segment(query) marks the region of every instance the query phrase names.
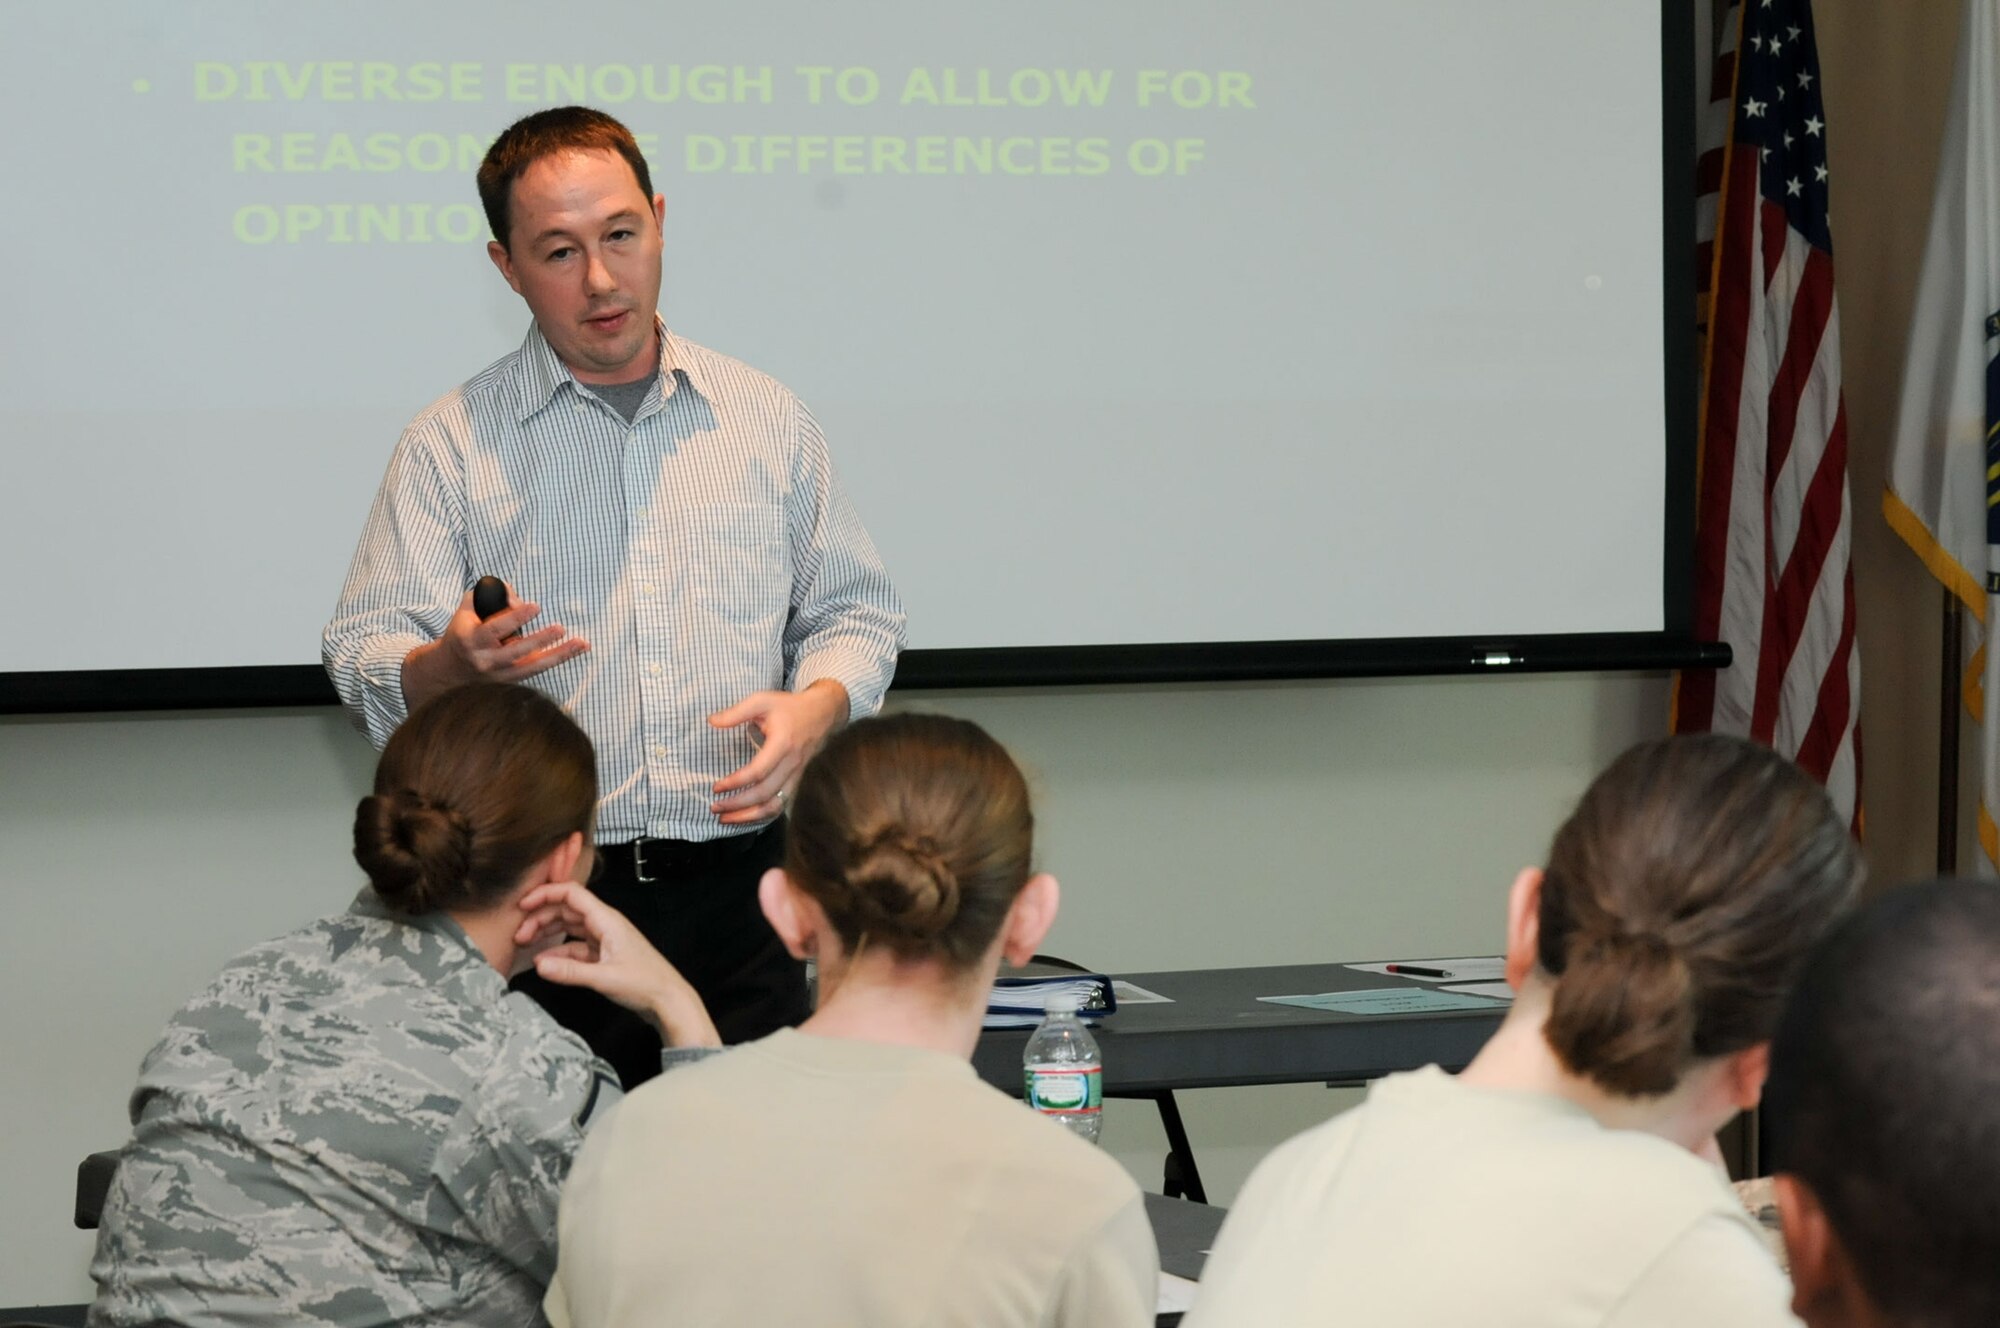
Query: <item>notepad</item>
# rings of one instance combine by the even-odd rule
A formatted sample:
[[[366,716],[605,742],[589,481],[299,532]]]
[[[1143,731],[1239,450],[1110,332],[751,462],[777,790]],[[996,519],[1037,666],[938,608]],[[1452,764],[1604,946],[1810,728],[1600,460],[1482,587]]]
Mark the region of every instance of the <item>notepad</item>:
[[[1418,988],[1391,988],[1354,991],[1340,991],[1315,994],[1259,997],[1262,1002],[1333,1012],[1363,1015],[1379,1015],[1496,1008],[1503,1003],[1486,997]]]
[[[1000,977],[995,980],[982,1026],[987,1029],[1033,1028],[1044,1019],[1047,998],[1057,995],[1073,996],[1080,1002],[1079,1017],[1087,1023],[1096,1021],[1116,1009],[1117,998],[1109,978],[1100,974],[1066,974],[1036,977]]]

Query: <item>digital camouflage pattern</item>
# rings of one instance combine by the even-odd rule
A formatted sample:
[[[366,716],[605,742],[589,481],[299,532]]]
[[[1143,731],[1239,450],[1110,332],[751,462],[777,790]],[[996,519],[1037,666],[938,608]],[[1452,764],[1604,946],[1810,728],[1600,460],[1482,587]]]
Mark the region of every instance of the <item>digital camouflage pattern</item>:
[[[588,1127],[619,1098],[612,1071],[525,997],[508,993],[503,979],[449,918],[396,921],[365,890],[350,910],[256,947],[235,960],[175,1017],[145,1060],[129,1107],[135,1130],[107,1199],[92,1274],[100,1287],[89,1324],[505,1325],[539,1323],[542,1292],[554,1272],[558,1193]]]

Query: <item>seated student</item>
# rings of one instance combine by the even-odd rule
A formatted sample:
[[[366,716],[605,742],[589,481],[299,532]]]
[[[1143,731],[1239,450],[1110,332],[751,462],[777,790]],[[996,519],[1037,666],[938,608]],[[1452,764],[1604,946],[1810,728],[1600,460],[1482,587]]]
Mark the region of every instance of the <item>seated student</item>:
[[[562,1197],[559,1268],[545,1305],[556,1328],[631,1328],[635,1325],[830,1324],[907,1328],[1150,1325],[1157,1297],[1157,1256],[1138,1188],[1112,1159],[979,1080],[968,1063],[998,964],[1028,959],[1056,914],[1057,882],[1030,872],[1032,817],[1023,776],[997,743],[971,722],[908,713],[858,722],[834,736],[804,770],[790,815],[786,864],[761,881],[762,907],[791,952],[818,960],[820,1007],[802,1026],[741,1046],[637,1088],[587,1143]]]
[[[107,1199],[92,1274],[100,1287],[90,1324],[530,1324],[553,1269],[556,1197],[585,1131],[620,1095],[613,1072],[531,1001],[506,989],[561,921],[584,936],[542,964],[546,976],[597,987],[653,1020],[670,1042],[716,1042],[714,1030],[692,989],[616,914],[570,882],[588,871],[596,770],[589,740],[554,704],[528,688],[475,684],[422,705],[389,740],[354,825],[354,851],[370,882],[347,911],[248,950],[176,1014],[144,1062],[130,1108],[135,1130]]]
[[[1772,752],[1728,737],[1700,736],[1655,741],[1630,750],[1594,781],[1554,840],[1545,870],[1524,870],[1513,884],[1507,916],[1506,975],[1517,996],[1500,1029],[1458,1078],[1431,1067],[1377,1083],[1362,1105],[1274,1150],[1247,1182],[1206,1264],[1190,1324],[1746,1325],[1787,1324],[1785,1281],[1709,1154],[1715,1130],[1758,1099],[1781,999],[1808,946],[1849,899],[1861,873],[1855,845],[1820,788]]]
[[[1794,1286],[1794,1309],[1814,1328],[1989,1328],[2000,1323],[2000,890],[1990,881],[1938,881],[1885,894],[1841,925],[1813,954],[1774,1039],[1767,1111],[1778,1167],[1775,1187]]]

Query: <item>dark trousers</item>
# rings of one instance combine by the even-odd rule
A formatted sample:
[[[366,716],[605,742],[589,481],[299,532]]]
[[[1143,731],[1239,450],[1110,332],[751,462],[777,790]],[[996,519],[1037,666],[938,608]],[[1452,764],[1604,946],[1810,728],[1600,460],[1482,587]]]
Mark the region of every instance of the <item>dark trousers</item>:
[[[802,1021],[811,1011],[803,964],[789,955],[761,912],[756,893],[763,873],[783,860],[783,821],[756,833],[700,843],[657,841],[599,847],[600,866],[591,888],[601,899],[624,914],[689,981],[703,999],[725,1043],[748,1041]],[[514,980],[515,989],[525,992],[611,1064],[628,1090],[660,1073],[660,1038],[651,1023],[591,991],[549,983],[531,972]]]

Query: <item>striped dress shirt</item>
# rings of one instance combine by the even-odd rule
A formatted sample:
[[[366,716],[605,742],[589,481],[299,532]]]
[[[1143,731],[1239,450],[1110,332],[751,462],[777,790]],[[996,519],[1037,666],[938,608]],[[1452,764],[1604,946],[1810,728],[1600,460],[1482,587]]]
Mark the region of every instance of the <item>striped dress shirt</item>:
[[[706,717],[761,689],[801,690],[824,678],[844,685],[854,718],[878,710],[904,639],[904,613],[874,546],[835,476],[822,432],[795,395],[767,375],[673,335],[660,325],[661,376],[629,423],[570,374],[535,327],[521,347],[423,411],[403,433],[373,505],[322,646],[322,660],[352,719],[379,747],[406,715],[400,665],[410,650],[439,638],[473,580],[494,573],[542,607],[536,625],[558,621],[590,642],[590,651],[528,681],[574,716],[596,744],[600,793],[596,838],[606,844],[648,835],[701,841],[755,827],[723,826],[710,810],[713,782],[752,759],[754,726],[714,731]]]

